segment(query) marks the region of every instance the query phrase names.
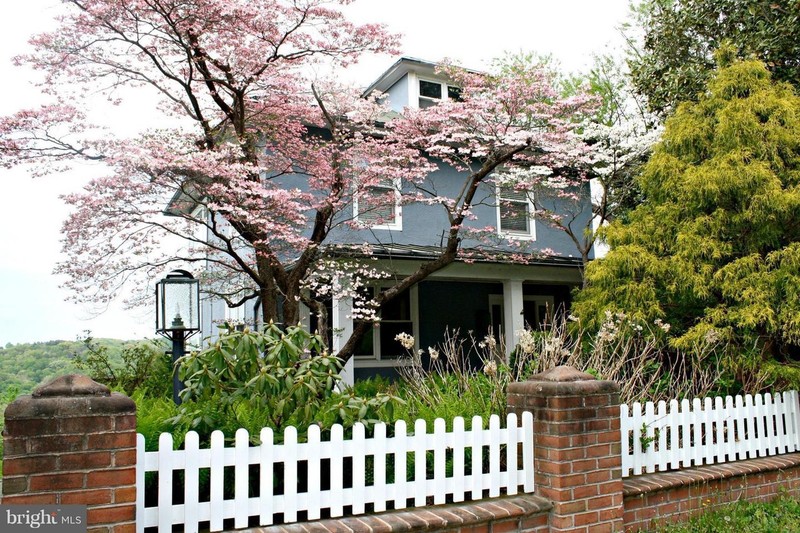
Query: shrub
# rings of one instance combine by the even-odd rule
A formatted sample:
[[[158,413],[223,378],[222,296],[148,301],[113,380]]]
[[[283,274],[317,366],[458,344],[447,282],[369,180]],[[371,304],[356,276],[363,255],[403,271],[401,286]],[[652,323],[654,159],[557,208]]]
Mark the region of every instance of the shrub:
[[[382,409],[392,410],[391,397],[383,393],[363,399],[350,390],[339,391],[341,361],[326,351],[323,339],[296,326],[283,329],[270,322],[262,331],[238,330],[231,326],[224,327],[217,342],[200,352],[188,355],[181,362],[181,376],[184,382],[183,401],[176,420],[206,436],[214,429],[227,429],[229,437],[238,427],[245,427],[256,439],[260,428],[269,427],[275,431],[276,438],[280,438],[285,427],[294,425],[302,436],[310,425],[316,424],[327,430],[334,422],[350,426],[356,421],[370,423],[377,420]]]
[[[172,382],[172,365],[170,356],[165,353],[165,346],[161,341],[151,340],[125,345],[122,349],[120,362],[115,361],[107,346],[97,344],[90,335],[83,339],[85,353],[75,353],[74,360],[76,367],[87,372],[92,379],[133,397],[135,390],[152,397],[166,396],[170,394]]]

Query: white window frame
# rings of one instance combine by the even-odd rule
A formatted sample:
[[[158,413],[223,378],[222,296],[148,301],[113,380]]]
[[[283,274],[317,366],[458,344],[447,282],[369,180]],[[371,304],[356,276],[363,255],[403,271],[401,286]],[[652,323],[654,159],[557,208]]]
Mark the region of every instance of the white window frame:
[[[366,189],[381,188],[387,190],[391,189],[394,194],[395,201],[394,208],[394,221],[388,223],[371,225],[367,226],[372,229],[383,230],[391,230],[402,231],[402,209],[400,188],[401,184],[399,178],[391,178],[391,185],[385,185],[371,186]],[[353,203],[354,217],[356,221],[366,226],[368,225],[359,220],[359,200],[356,196]],[[360,194],[369,194],[366,190]]]
[[[535,220],[533,216],[535,209],[530,197],[531,192],[526,192],[525,197],[526,212],[528,221],[528,231],[508,230],[502,228],[502,216],[501,216],[503,204],[505,202],[517,203],[522,204],[522,200],[510,199],[504,199],[502,196],[502,186],[496,185],[496,207],[497,229],[499,235],[510,238],[525,240],[536,240],[536,231]]]
[[[415,89],[416,97],[415,106],[419,108],[419,100],[424,100],[435,103],[448,101],[450,100],[448,87],[458,88],[454,85],[450,85],[444,81],[426,78],[417,76],[415,83]],[[420,94],[420,83],[422,82],[436,84],[440,85],[442,97],[440,98],[427,97]]]
[[[406,364],[404,358],[394,358],[382,359],[381,355],[380,336],[379,325],[377,328],[373,326],[367,335],[372,335],[372,344],[374,353],[370,355],[354,355],[353,357],[359,368],[371,367],[394,367]],[[419,318],[418,295],[418,288],[415,284],[409,290],[410,317],[412,326],[412,335],[414,338],[414,351],[419,350]],[[391,287],[388,285],[381,285],[376,287],[379,291]]]

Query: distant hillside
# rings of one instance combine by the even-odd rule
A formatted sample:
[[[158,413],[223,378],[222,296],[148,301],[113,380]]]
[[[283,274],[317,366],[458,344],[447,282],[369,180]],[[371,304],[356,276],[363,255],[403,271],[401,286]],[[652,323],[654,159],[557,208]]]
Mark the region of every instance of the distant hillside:
[[[30,393],[36,386],[51,378],[64,374],[78,371],[74,365],[73,359],[75,354],[84,354],[87,348],[82,341],[57,341],[53,341],[22,344],[7,344],[4,348],[0,348],[0,396],[4,395],[9,389],[16,387],[20,394]],[[102,346],[107,346],[112,359],[119,359],[123,346],[135,341],[126,341],[114,339],[93,339],[94,342]]]

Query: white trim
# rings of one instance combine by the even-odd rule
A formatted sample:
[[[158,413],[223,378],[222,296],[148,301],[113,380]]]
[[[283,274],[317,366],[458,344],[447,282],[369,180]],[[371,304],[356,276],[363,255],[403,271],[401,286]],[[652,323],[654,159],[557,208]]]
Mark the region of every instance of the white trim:
[[[339,299],[335,294],[332,299],[332,315],[331,319],[332,337],[332,349],[335,354],[339,354],[338,353],[352,334],[353,330],[353,322],[351,317],[352,309],[352,298],[348,298],[350,297]],[[354,369],[355,363],[355,357],[350,357],[344,367],[340,372],[340,376],[344,384],[351,386],[355,383]]]
[[[536,240],[536,228],[534,215],[535,209],[530,197],[531,192],[526,192],[526,199],[528,223],[528,232],[505,230],[502,229],[501,204],[504,201],[501,196],[501,186],[497,185],[495,191],[497,228],[498,234],[510,240]],[[522,202],[518,200],[511,200],[521,204]]]
[[[520,330],[524,329],[524,309],[523,284],[522,280],[503,280],[503,305],[504,333],[506,356],[509,357],[518,343]]]

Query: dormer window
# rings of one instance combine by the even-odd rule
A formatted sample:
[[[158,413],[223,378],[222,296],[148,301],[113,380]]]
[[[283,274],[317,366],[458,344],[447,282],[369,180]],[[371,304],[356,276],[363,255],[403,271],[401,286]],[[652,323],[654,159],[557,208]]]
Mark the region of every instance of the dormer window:
[[[418,80],[419,86],[419,93],[418,104],[419,108],[425,108],[436,104],[442,101],[451,100],[459,101],[461,98],[461,92],[460,87],[450,86],[445,83],[436,81],[432,81],[420,79]]]

